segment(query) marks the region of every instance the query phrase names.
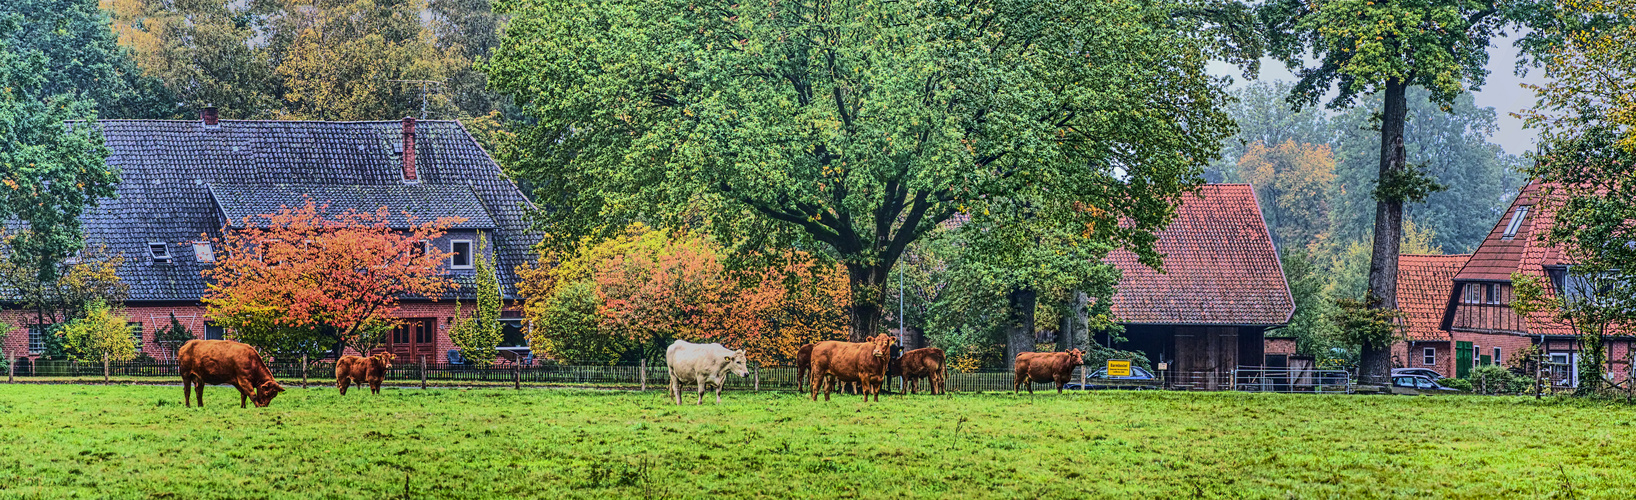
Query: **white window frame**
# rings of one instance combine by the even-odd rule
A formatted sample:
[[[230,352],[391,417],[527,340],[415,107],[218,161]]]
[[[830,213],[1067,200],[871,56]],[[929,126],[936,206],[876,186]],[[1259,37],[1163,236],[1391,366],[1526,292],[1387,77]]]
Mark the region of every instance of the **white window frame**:
[[[193,245],[194,255],[197,261],[203,263],[213,263],[215,260],[212,243],[208,241],[195,241],[191,244]]]
[[[1502,361],[1501,356],[1502,352],[1502,348],[1496,345],[1493,349],[1493,357],[1492,361],[1495,366],[1501,365]]]
[[[1425,347],[1423,350],[1423,365],[1430,366],[1435,365],[1436,357],[1436,351],[1435,347]]]
[[[153,262],[172,262],[173,258],[169,249],[169,245],[163,242],[154,242],[150,241],[149,244],[150,255]]]
[[[127,328],[131,330],[132,338],[136,353],[140,355],[143,351],[143,329],[144,325],[143,322],[127,321]]]
[[[1512,216],[1501,238],[1507,240],[1514,238],[1520,229],[1521,224],[1525,219],[1531,207],[1527,205],[1523,205],[1517,207],[1513,212]]]
[[[473,254],[475,247],[473,240],[451,240],[449,263],[451,269],[473,269],[475,258]],[[461,254],[456,247],[463,242],[467,247],[466,256],[467,262],[463,265],[455,263]]]
[[[28,338],[27,339],[27,345],[28,353],[32,355],[44,354],[45,345],[45,337],[48,325],[42,324],[30,324],[26,326]]]
[[[1501,304],[1502,302],[1501,291],[1502,293],[1501,285],[1493,283],[1485,285],[1484,294],[1484,302],[1487,304]]]

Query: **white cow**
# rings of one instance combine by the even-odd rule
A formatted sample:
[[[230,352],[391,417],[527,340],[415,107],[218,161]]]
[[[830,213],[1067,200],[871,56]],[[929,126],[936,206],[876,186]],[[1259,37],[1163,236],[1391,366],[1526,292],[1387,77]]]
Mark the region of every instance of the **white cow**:
[[[707,384],[715,385],[717,404],[721,402],[720,393],[725,381],[725,374],[729,371],[741,377],[749,376],[744,350],[731,350],[719,344],[698,344],[677,340],[666,351],[666,361],[670,374],[670,395],[677,405],[681,404],[681,384],[685,382],[696,382],[699,399],[697,404],[701,405]]]

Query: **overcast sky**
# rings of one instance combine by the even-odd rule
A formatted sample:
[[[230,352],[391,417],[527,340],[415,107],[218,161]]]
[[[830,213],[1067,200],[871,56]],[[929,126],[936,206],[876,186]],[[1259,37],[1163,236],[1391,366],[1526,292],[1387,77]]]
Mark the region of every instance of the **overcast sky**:
[[[1496,39],[1489,51],[1490,57],[1487,81],[1480,91],[1475,93],[1475,101],[1478,106],[1495,108],[1498,128],[1491,141],[1502,146],[1508,153],[1517,154],[1532,151],[1538,133],[1533,129],[1523,129],[1522,120],[1509,115],[1534,105],[1534,98],[1532,92],[1521,87],[1522,82],[1535,83],[1540,82],[1539,69],[1531,69],[1526,79],[1515,76],[1514,69],[1517,58],[1517,50],[1512,46],[1513,38]],[[1258,81],[1294,81],[1295,77],[1282,63],[1269,58],[1263,60]],[[1246,83],[1237,67],[1216,61],[1210,65],[1212,74],[1233,77],[1235,88]]]

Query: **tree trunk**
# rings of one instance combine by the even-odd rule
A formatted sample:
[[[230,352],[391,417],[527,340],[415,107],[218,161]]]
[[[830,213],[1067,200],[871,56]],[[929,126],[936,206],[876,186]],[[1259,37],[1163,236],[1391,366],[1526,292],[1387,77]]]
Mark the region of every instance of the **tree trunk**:
[[[1007,338],[1006,363],[1009,368],[1015,369],[1015,359],[1020,353],[1033,351],[1035,343],[1034,330],[1034,314],[1037,303],[1037,294],[1033,289],[1023,288],[1013,291],[1009,296],[1011,308],[1011,320],[1007,327]]]
[[[1396,309],[1396,287],[1403,218],[1403,202],[1397,199],[1380,199],[1377,195],[1377,207],[1369,281],[1369,296],[1376,300],[1371,307]],[[1400,80],[1389,80],[1386,85],[1381,126],[1381,143],[1378,182],[1386,180],[1405,168],[1406,162],[1403,133],[1406,119],[1406,84]],[[1363,345],[1360,355],[1359,378],[1363,383],[1386,383],[1390,372],[1390,346]]]
[[[863,342],[869,337],[877,333],[881,319],[880,300],[884,297],[885,278],[891,266],[846,264],[849,276],[851,296],[849,342]]]

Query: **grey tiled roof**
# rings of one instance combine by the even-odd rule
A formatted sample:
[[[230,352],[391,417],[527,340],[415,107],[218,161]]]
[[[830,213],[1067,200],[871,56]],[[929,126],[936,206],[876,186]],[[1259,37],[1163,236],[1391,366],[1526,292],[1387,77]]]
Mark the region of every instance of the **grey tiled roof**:
[[[211,193],[211,187],[264,194],[295,191],[294,186],[331,186],[318,192],[377,193],[406,188],[401,179],[401,122],[221,121],[219,127],[207,128],[197,121],[135,120],[101,120],[110,154],[107,163],[122,170],[116,198],[104,200],[84,217],[89,245],[107,244],[109,250],[126,256],[120,275],[130,286],[131,301],[195,301],[207,290],[189,241],[218,236],[223,221]],[[476,215],[474,209],[480,208],[492,227],[500,279],[510,297],[515,267],[529,260],[530,246],[539,239],[528,231],[527,202],[520,191],[456,121],[422,121],[417,123],[416,154],[422,200],[394,202],[435,213],[416,213],[417,218]],[[149,242],[172,244],[173,263],[153,262],[148,253]],[[448,203],[426,205],[426,197],[443,192],[464,192]],[[298,196],[286,203],[304,203]]]
[[[461,185],[427,185],[423,184],[365,185],[282,184],[266,185],[206,185],[230,227],[242,227],[246,224],[261,225],[267,223],[260,215],[276,213],[287,207],[301,206],[309,198],[327,214],[336,215],[348,212],[373,214],[383,207],[388,211],[388,227],[406,229],[439,217],[457,217],[464,220],[449,227],[457,229],[494,229],[496,224],[470,187]]]

